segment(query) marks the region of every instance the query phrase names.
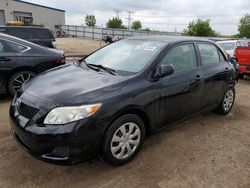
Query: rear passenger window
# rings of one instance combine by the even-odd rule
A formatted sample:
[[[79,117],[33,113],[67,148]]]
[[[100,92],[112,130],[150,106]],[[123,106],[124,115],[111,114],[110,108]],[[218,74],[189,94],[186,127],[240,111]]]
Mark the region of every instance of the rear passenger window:
[[[30,30],[32,38],[33,39],[52,39],[54,38],[52,34],[49,30],[45,29],[32,29]]]
[[[222,62],[226,61],[225,57],[222,53],[222,52],[219,51],[220,61],[221,62]]]
[[[30,31],[25,29],[26,28],[8,28],[8,34],[15,36],[22,39],[28,40],[30,39],[30,35],[28,31]]]
[[[27,47],[21,45],[16,43],[9,42],[8,44],[9,48],[10,46],[11,52],[16,52],[16,53],[25,51],[27,48]]]
[[[220,60],[219,54],[217,49],[214,45],[208,44],[198,44],[199,52],[200,50],[201,60],[203,65],[216,64],[217,64],[221,61]]]
[[[193,44],[182,44],[184,45],[180,45],[172,49],[161,62],[161,64],[172,64],[174,67],[175,73],[176,73],[184,71],[189,70],[197,66],[196,56],[195,49]]]
[[[4,47],[2,42],[0,40],[0,54],[3,53],[4,53]]]

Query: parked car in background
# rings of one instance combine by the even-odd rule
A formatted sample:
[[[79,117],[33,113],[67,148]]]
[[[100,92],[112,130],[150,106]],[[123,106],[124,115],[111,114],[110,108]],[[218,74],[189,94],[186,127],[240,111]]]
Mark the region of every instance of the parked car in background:
[[[238,47],[246,47],[249,45],[243,40],[227,40],[225,41],[219,41],[215,43],[219,44],[231,57],[234,57],[235,49]]]
[[[142,146],[146,135],[182,121],[202,112],[214,110],[223,115],[228,114],[233,106],[235,95],[234,67],[229,62],[225,54],[215,43],[206,40],[159,37],[138,37],[126,39],[113,43],[102,48],[76,63],[59,67],[35,77],[32,81],[25,83],[12,102],[10,110],[10,115],[12,122],[13,135],[16,140],[26,151],[43,160],[56,163],[74,163],[91,158],[100,154],[105,161],[114,165],[123,165],[135,158]]]
[[[8,35],[0,33],[0,95],[9,92],[13,96],[17,90],[21,88],[22,84],[28,81],[37,74],[52,68],[65,64],[64,52],[58,50],[46,48],[40,46],[18,38]]]
[[[240,67],[240,72],[242,73],[241,77],[245,77],[243,76],[246,75],[250,76],[250,47],[238,47],[237,49],[236,47],[235,53],[235,57],[237,62],[239,63]]]
[[[19,38],[35,43],[42,46],[52,48],[56,48],[56,41],[51,31],[47,28],[35,26],[0,26],[0,32],[2,32]]]

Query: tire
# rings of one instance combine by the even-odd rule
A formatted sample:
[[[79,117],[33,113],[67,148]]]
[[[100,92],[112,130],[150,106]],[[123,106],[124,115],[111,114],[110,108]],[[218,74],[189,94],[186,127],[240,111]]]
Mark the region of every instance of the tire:
[[[223,115],[227,115],[231,110],[233,106],[235,99],[235,89],[232,87],[230,87],[225,93],[221,102],[217,109],[214,111],[218,114]]]
[[[143,144],[145,137],[145,128],[143,120],[136,115],[132,114],[128,114],[120,117],[115,121],[111,125],[108,129],[104,136],[101,148],[101,156],[106,162],[116,166],[120,166],[126,164],[135,158],[140,150]],[[123,134],[123,132],[127,134]]]
[[[15,92],[22,87],[22,84],[27,82],[37,74],[32,71],[26,70],[22,71],[19,71],[15,73],[9,78],[8,83],[8,90],[11,96],[13,96],[17,93]]]

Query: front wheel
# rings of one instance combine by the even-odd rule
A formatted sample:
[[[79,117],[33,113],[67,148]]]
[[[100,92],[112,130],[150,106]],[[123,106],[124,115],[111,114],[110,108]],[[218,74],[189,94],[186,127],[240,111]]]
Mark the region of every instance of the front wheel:
[[[102,147],[101,155],[104,160],[109,163],[118,166],[126,164],[134,158],[135,158],[141,148],[145,138],[145,131],[144,122],[136,115],[132,114],[128,114],[120,117],[110,126],[105,135],[103,140]]]
[[[235,99],[235,89],[233,88],[229,88],[225,93],[221,103],[220,104],[216,110],[216,112],[222,115],[227,115],[231,110],[233,106]]]
[[[17,91],[17,90],[21,89],[22,85],[23,84],[27,82],[36,75],[33,71],[26,70],[24,71],[20,71],[13,74],[10,78],[8,82],[8,89],[11,96],[14,96]]]

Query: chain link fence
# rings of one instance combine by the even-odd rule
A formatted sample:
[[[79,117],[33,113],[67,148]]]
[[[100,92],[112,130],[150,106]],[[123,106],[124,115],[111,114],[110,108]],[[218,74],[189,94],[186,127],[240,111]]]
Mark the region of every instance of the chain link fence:
[[[142,36],[163,35],[174,36],[178,36],[182,35],[180,33],[170,32],[161,32],[133,30],[122,29],[106,28],[88,27],[84,26],[64,25],[58,25],[55,27],[56,31],[59,31],[63,36],[67,36],[80,37],[95,40],[101,40],[105,37],[104,36],[108,34],[113,36],[121,38],[125,38],[131,36]]]

